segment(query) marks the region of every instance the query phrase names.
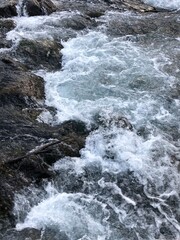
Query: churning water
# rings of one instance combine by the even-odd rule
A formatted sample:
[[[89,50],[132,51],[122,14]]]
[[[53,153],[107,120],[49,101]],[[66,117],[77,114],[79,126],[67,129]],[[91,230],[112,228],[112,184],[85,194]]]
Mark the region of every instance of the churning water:
[[[85,148],[81,150],[81,157],[60,159],[53,167],[59,174],[54,181],[45,187],[47,194],[33,206],[29,209],[27,199],[17,195],[15,210],[16,214],[26,216],[19,219],[17,226],[18,230],[28,227],[43,229],[53,229],[56,233],[57,239],[82,240],[111,240],[180,239],[180,175],[178,171],[178,165],[180,158],[179,150],[180,146],[179,137],[179,98],[172,93],[178,83],[178,67],[172,57],[171,52],[180,44],[178,39],[161,39],[161,46],[154,40],[154,44],[141,45],[141,41],[130,41],[123,38],[108,36],[103,28],[96,31],[81,32],[74,38],[62,43],[64,47],[62,51],[63,57],[63,66],[61,70],[53,73],[39,72],[44,78],[46,82],[46,104],[57,109],[56,117],[49,119],[45,114],[40,117],[44,121],[51,121],[55,124],[70,119],[79,119],[85,122],[89,128],[94,124],[98,126],[87,138]],[[35,38],[49,30],[49,38],[53,34],[58,35],[48,28],[41,31],[40,23],[54,22],[59,20],[56,14],[51,17],[39,17],[39,22],[29,26],[24,19],[19,20],[16,31],[8,35],[12,38],[24,36],[32,37],[31,33],[37,26],[38,31],[34,34]],[[122,117],[126,117],[133,126],[133,130],[126,128],[120,128]],[[173,66],[177,74],[168,74],[167,66]],[[33,17],[29,21],[33,21]]]
[[[170,0],[172,1],[166,0],[143,0],[143,2],[154,6],[156,7],[160,7],[166,9],[172,9],[176,10],[174,9],[179,9],[180,7],[180,1],[178,0]]]

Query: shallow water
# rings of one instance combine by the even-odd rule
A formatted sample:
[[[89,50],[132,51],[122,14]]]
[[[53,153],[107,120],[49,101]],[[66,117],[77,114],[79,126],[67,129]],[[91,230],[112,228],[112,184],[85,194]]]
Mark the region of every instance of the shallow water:
[[[106,34],[106,24],[109,19],[109,12],[103,19],[104,24],[95,30],[75,32],[75,37],[63,42],[63,66],[61,70],[54,72],[39,71],[38,74],[44,77],[46,84],[46,105],[57,108],[57,113],[54,117],[44,112],[38,120],[55,124],[71,119],[79,119],[85,122],[90,129],[94,123],[97,127],[87,138],[85,148],[81,150],[81,158],[64,158],[55,163],[54,168],[59,174],[53,181],[44,186],[46,194],[34,201],[34,194],[17,195],[14,211],[18,219],[17,228],[19,230],[28,227],[43,229],[49,228],[57,231],[61,240],[64,233],[69,240],[80,240],[161,239],[180,239],[180,196],[178,164],[180,160],[179,123],[179,96],[172,93],[179,82],[179,74],[178,63],[172,52],[179,48],[179,38],[162,38],[154,37],[151,41],[144,43],[142,36],[138,36],[141,41],[133,41],[133,38],[117,37]],[[44,38],[48,34],[49,38],[61,38],[62,31],[59,20],[72,14],[64,12],[59,17],[57,13],[47,17],[17,18],[17,28],[8,34],[8,38],[14,40],[16,44],[22,37],[31,38]],[[125,116],[133,126],[133,131],[119,127],[120,118]],[[166,70],[170,68],[174,71]]]

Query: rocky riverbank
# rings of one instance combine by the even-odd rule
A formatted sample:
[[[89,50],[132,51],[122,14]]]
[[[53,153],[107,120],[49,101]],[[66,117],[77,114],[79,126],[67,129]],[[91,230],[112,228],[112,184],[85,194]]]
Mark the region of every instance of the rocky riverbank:
[[[14,221],[12,213],[14,194],[30,184],[38,185],[43,179],[52,177],[56,173],[51,170],[51,165],[59,159],[65,156],[79,156],[80,149],[83,148],[88,132],[84,123],[79,121],[67,121],[60,125],[52,126],[42,122],[36,121],[39,114],[43,112],[49,113],[53,116],[57,110],[47,107],[44,102],[45,98],[44,83],[44,79],[31,72],[40,69],[45,69],[49,71],[54,71],[61,68],[61,61],[62,55],[60,51],[63,47],[60,42],[76,35],[76,32],[86,29],[99,27],[103,23],[103,18],[99,19],[109,10],[113,10],[118,12],[133,11],[136,18],[129,17],[127,21],[123,19],[115,20],[111,18],[106,28],[107,33],[114,36],[123,36],[127,35],[136,36],[140,34],[149,34],[160,35],[168,37],[179,37],[180,33],[179,25],[177,21],[179,14],[178,12],[169,12],[162,9],[156,9],[137,0],[125,0],[119,1],[113,0],[77,1],[76,3],[69,1],[32,0],[22,1],[20,5],[18,0],[7,1],[3,0],[0,4],[0,46],[1,50],[0,63],[1,74],[0,75],[0,181],[0,230],[4,233],[8,223],[10,226],[14,226]],[[48,14],[57,13],[64,11],[75,11],[74,17],[66,18],[59,22],[59,26],[64,30],[64,36],[60,39],[55,36],[45,38],[33,39],[22,38],[14,45],[12,41],[6,38],[8,32],[12,30],[16,27],[16,22],[13,16],[40,16]],[[30,233],[28,229],[26,234],[37,235],[34,239],[39,236],[39,232]],[[140,16],[145,16],[142,21]],[[16,237],[20,239],[20,235]]]
[[[87,133],[84,123],[70,121],[64,123],[60,126],[50,126],[44,123],[37,122],[36,117],[43,111],[51,111],[53,115],[53,109],[46,109],[43,103],[44,99],[44,83],[42,78],[33,74],[22,64],[9,57],[4,57],[0,59],[1,78],[0,79],[0,107],[1,111],[0,120],[0,138],[1,142],[0,161],[1,180],[0,187],[0,206],[1,214],[9,214],[12,209],[13,200],[13,196],[18,190],[34,181],[36,182],[53,174],[49,169],[50,165],[60,158],[67,155],[72,156],[79,156],[79,151],[84,145],[85,138]],[[36,149],[34,153],[32,151]]]

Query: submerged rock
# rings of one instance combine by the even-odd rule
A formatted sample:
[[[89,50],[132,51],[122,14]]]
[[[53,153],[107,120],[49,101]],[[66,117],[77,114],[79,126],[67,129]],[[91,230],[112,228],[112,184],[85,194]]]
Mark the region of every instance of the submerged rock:
[[[7,17],[17,16],[17,11],[16,7],[18,2],[18,0],[1,0],[0,5],[0,17],[2,17],[9,18]]]
[[[45,68],[49,70],[56,70],[61,68],[61,61],[62,55],[59,51],[64,47],[59,43],[54,41],[48,40],[37,40],[39,41],[25,39],[21,40],[16,50],[15,56],[25,63],[29,68],[36,69],[40,69]]]
[[[120,115],[116,115],[109,117],[111,116],[105,116],[97,114],[94,119],[96,124],[98,127],[101,126],[107,128],[109,128],[115,126],[119,128],[123,128],[131,131],[133,130],[133,127],[129,120],[125,117],[119,116]]]

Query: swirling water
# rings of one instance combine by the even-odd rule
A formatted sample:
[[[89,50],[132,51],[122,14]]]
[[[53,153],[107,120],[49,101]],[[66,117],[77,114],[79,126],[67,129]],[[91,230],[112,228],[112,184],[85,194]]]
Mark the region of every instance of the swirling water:
[[[159,47],[158,43],[144,45],[137,41],[132,41],[123,37],[115,37],[108,35],[103,27],[98,29],[81,32],[73,38],[63,42],[63,66],[61,70],[53,73],[40,71],[46,82],[46,104],[57,108],[57,113],[55,117],[48,118],[44,112],[38,119],[56,124],[70,119],[81,120],[85,122],[89,128],[94,124],[99,124],[98,128],[90,133],[87,138],[85,147],[81,151],[81,157],[77,158],[66,157],[55,163],[54,168],[59,174],[53,181],[45,186],[46,193],[42,199],[37,200],[33,207],[29,207],[29,202],[33,202],[34,194],[26,199],[26,196],[17,195],[15,206],[15,213],[20,217],[17,226],[18,230],[28,227],[43,229],[52,229],[57,233],[58,239],[81,240],[162,239],[180,239],[180,190],[179,186],[180,178],[178,167],[180,158],[179,151],[180,146],[179,137],[179,97],[171,95],[178,81],[178,67],[171,57],[171,53],[180,44],[178,39],[163,38]],[[25,36],[31,38],[34,31],[33,38],[41,37],[58,35],[58,31],[49,26],[59,20],[59,16],[55,14],[48,17],[40,17],[38,22],[31,18],[27,21],[26,17],[18,20],[17,29],[9,34],[9,38],[18,39]],[[133,131],[119,127],[118,122],[121,117],[126,117],[133,126]],[[166,71],[166,67],[172,65],[177,74],[170,74]],[[62,17],[66,16],[71,13],[63,13]],[[51,239],[55,239],[52,235]]]

